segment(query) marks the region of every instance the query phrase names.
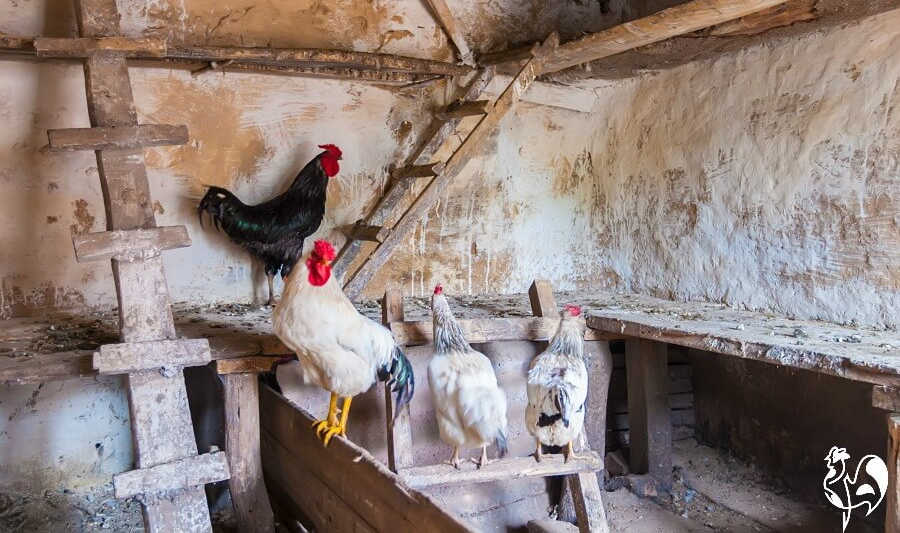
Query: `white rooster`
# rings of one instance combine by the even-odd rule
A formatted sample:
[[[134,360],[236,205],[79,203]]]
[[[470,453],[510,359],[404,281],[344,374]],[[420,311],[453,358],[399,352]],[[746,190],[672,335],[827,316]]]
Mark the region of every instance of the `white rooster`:
[[[536,440],[535,460],[541,461],[542,445],[558,447],[565,446],[565,462],[574,457],[573,442],[583,429],[588,382],[588,374],[583,358],[584,323],[580,316],[581,310],[579,306],[566,305],[556,333],[551,340],[547,349],[532,360],[528,371],[527,388],[526,427]]]
[[[296,352],[303,381],[317,385],[331,392],[328,416],[314,425],[326,446],[334,435],[345,435],[352,397],[368,390],[377,378],[393,384],[393,389],[397,394],[397,411],[410,402],[414,392],[414,375],[410,363],[387,329],[375,322],[359,314],[331,274],[331,263],[335,257],[334,248],[326,240],[317,240],[305,261],[298,263],[286,280],[282,298],[273,313],[274,331],[284,344]],[[339,397],[344,397],[339,420],[337,404]]]
[[[488,464],[487,447],[492,441],[497,445],[499,457],[507,453],[507,404],[505,395],[498,385],[494,370],[489,359],[484,355],[472,349],[452,313],[441,286],[436,285],[432,299],[434,353],[428,367],[428,376],[441,439],[454,448],[450,463],[458,470],[460,448],[472,448],[481,447],[481,457],[476,463],[479,468]]]

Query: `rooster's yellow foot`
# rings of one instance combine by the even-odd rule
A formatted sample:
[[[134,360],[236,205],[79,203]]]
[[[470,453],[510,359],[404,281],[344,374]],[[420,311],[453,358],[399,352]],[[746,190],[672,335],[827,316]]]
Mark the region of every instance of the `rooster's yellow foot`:
[[[333,437],[337,435],[344,436],[346,435],[346,428],[339,424],[335,426],[330,427],[325,433],[323,439],[323,444],[326,448]]]

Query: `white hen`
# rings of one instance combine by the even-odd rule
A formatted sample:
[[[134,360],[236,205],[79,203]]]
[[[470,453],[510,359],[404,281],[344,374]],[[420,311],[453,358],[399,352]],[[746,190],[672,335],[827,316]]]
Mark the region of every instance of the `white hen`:
[[[441,439],[454,448],[450,463],[458,469],[460,448],[482,448],[480,460],[475,462],[480,467],[488,464],[487,447],[492,441],[497,445],[499,457],[506,454],[507,410],[506,396],[499,386],[490,360],[484,355],[472,349],[455,319],[440,285],[435,287],[432,300],[434,353],[428,367],[428,376]]]
[[[581,310],[578,306],[567,305],[556,332],[545,351],[533,359],[529,368],[527,389],[526,428],[536,439],[535,459],[541,461],[542,446],[565,446],[565,461],[574,456],[573,443],[583,429],[588,382],[587,370],[583,358],[584,323],[580,316]]]
[[[392,383],[397,395],[398,410],[410,401],[414,392],[414,377],[412,367],[389,331],[379,324],[359,314],[331,275],[331,262],[335,256],[333,247],[327,241],[318,240],[306,259],[298,263],[286,280],[282,298],[273,313],[274,331],[284,344],[296,352],[303,382],[315,384],[331,392],[328,417],[315,425],[317,434],[324,434],[325,445],[336,434],[345,435],[352,397],[368,390],[377,378]],[[338,397],[344,397],[340,420],[336,417]]]

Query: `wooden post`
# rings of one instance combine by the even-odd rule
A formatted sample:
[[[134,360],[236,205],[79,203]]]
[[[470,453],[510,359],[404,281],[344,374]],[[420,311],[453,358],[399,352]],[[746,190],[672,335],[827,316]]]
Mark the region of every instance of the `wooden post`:
[[[889,413],[887,417],[888,429],[887,465],[888,469],[888,480],[886,510],[885,532],[895,532],[900,531],[900,484],[900,438],[900,413]]]
[[[388,466],[393,472],[397,473],[402,469],[413,466],[414,461],[410,420],[410,410],[408,406],[395,415],[394,399],[389,385],[385,384],[384,391],[386,406],[386,424],[388,439]],[[405,316],[402,292],[394,288],[388,288],[385,293],[382,304],[382,321],[386,325],[396,321],[403,321]]]
[[[274,520],[263,476],[260,448],[259,395],[257,374],[252,373],[220,375],[224,388],[225,429],[226,433],[225,450],[231,470],[229,485],[239,531],[257,531],[261,533],[274,533]]]
[[[626,361],[630,440],[630,466],[633,473],[648,473],[660,482],[661,486],[668,489],[672,482],[672,442],[668,395],[667,344],[640,339],[626,340]]]
[[[570,501],[574,504],[574,512],[576,516],[579,528],[582,533],[609,533],[609,528],[602,499],[602,492],[600,488],[596,471],[567,476],[560,499],[560,504],[563,508],[565,502]],[[529,289],[529,298],[532,309],[534,315],[542,317],[560,317],[550,282],[545,280],[535,280]],[[590,443],[583,427],[580,440],[590,447]],[[608,394],[608,390],[588,391],[594,394]],[[561,514],[567,514],[564,508]]]

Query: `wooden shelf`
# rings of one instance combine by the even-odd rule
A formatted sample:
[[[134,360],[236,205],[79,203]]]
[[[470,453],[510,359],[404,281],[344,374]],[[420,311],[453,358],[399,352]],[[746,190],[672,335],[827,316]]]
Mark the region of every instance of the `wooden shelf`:
[[[459,470],[448,464],[440,464],[405,468],[400,470],[400,476],[408,486],[415,488],[461,485],[537,477],[561,476],[599,471],[603,470],[603,459],[598,453],[591,451],[578,452],[579,458],[574,458],[566,463],[562,454],[544,454],[538,463],[533,456],[497,459],[480,468],[470,461],[462,462]]]

